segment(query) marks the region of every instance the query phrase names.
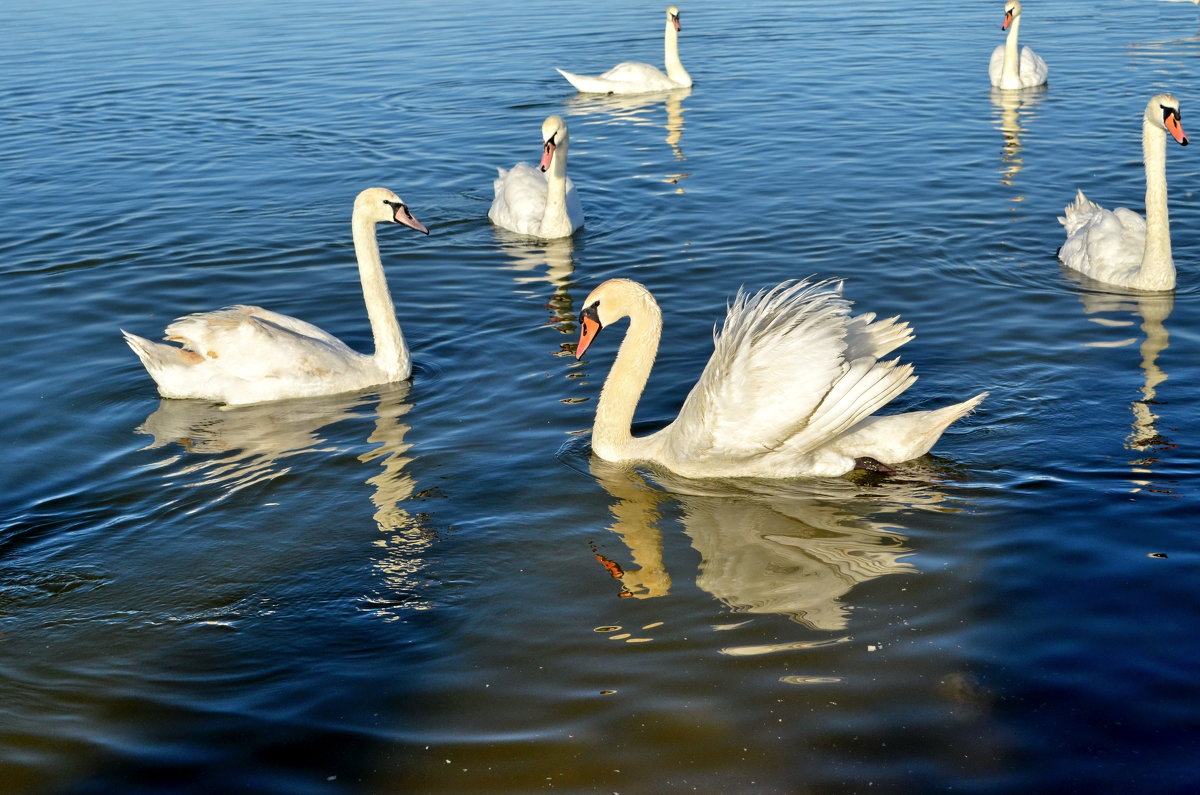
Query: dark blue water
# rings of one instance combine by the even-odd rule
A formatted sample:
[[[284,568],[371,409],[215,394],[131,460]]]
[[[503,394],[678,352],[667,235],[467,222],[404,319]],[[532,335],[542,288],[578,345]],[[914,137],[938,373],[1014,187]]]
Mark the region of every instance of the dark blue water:
[[[1168,151],[1171,224],[1180,287],[1168,297],[1112,293],[1060,269],[1058,215],[1079,186],[1102,205],[1142,209],[1139,114],[1152,93],[1178,94],[1186,130],[1200,99],[1200,24],[1194,4],[1132,0],[1096,6],[1031,0],[1020,33],[1051,67],[1048,90],[993,95],[985,67],[1000,34],[1001,2],[925,8],[889,2],[683,5],[682,58],[697,83],[692,92],[632,100],[577,97],[552,67],[596,74],[625,58],[661,63],[662,8],[630,3],[255,3],[6,3],[0,52],[0,330],[7,420],[0,438],[0,789],[9,792],[457,792],[1192,791],[1200,774],[1195,583],[1200,376],[1200,218],[1194,148]],[[860,310],[905,317],[918,336],[901,351],[921,376],[896,408],[929,408],[991,390],[980,411],[952,427],[930,455],[889,478],[701,483],[590,460],[585,433],[617,342],[601,340],[581,365],[570,354],[580,300],[604,278],[642,280],[665,308],[666,337],[637,417],[650,428],[673,416],[711,351],[710,333],[736,289],[812,275],[840,279]],[[250,302],[315,322],[362,351],[370,345],[347,222],[355,193],[374,184],[396,190],[433,234],[383,230],[381,252],[417,370],[411,383],[342,396],[225,410],[198,401],[162,401],[117,329],[154,337],[177,315]],[[571,170],[588,222],[571,240],[536,245],[493,228],[486,219],[496,167],[540,156],[540,121],[557,112],[571,125]]]

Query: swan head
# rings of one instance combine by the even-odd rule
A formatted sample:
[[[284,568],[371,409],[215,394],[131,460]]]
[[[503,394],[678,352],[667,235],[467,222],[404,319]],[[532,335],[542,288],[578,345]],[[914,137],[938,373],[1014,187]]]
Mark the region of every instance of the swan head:
[[[1178,143],[1184,146],[1189,145],[1189,140],[1183,130],[1180,117],[1179,102],[1175,96],[1168,93],[1155,95],[1148,104],[1145,113],[1145,117],[1151,124],[1169,132]]]
[[[1002,30],[1006,30],[1009,26],[1021,13],[1021,3],[1017,0],[1008,0],[1005,5],[1004,10],[1004,18],[1002,24]]]
[[[659,312],[657,302],[643,285],[635,281],[622,278],[608,279],[593,290],[584,301],[579,317],[580,337],[574,357],[580,359],[602,329],[637,311],[638,305],[655,316]]]
[[[672,25],[677,32],[681,31],[680,12],[676,6],[670,6],[666,12],[668,23]]]
[[[546,118],[542,126],[542,135],[544,143],[543,154],[540,164],[540,170],[544,172],[550,167],[555,152],[558,147],[566,146],[569,138],[567,125],[560,116],[553,115]]]
[[[392,191],[384,188],[375,187],[362,190],[356,198],[353,211],[354,218],[361,218],[373,224],[394,222],[402,224],[428,235],[428,229],[412,215],[404,201]]]

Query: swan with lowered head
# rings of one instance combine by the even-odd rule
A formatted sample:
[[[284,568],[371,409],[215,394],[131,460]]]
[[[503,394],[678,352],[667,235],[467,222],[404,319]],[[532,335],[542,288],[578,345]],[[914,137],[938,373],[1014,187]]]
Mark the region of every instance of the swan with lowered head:
[[[1029,88],[1045,84],[1048,80],[1048,67],[1043,59],[1027,46],[1023,48],[1018,48],[1018,31],[1020,23],[1021,7],[1019,0],[1008,0],[1005,5],[1002,30],[1007,28],[1008,32],[1005,44],[999,45],[994,49],[989,64],[989,75],[992,86],[1003,89],[1014,89]]]
[[[1142,140],[1146,187],[1145,199],[1146,219],[1125,207],[1109,211],[1088,200],[1080,189],[1074,202],[1067,206],[1059,222],[1065,227],[1067,238],[1057,254],[1063,264],[1096,280],[1121,287],[1145,290],[1170,290],[1176,286],[1176,273],[1172,257],[1167,198],[1166,167],[1166,135],[1168,131],[1179,144],[1186,146],[1190,142],[1182,129],[1178,101],[1172,94],[1157,94],[1147,104],[1142,120]]]
[[[538,169],[522,161],[509,170],[498,169],[498,176],[494,183],[495,197],[487,215],[492,222],[511,231],[545,239],[551,239],[569,236],[584,223],[581,205],[573,183],[566,175],[569,144],[568,127],[561,117],[554,115],[547,118],[542,125],[543,153]]]
[[[360,354],[315,325],[255,306],[239,305],[178,318],[166,328],[166,340],[179,343],[181,347],[157,343],[122,330],[126,341],[147,369],[163,397],[203,399],[233,405],[337,393],[408,379],[411,369],[409,353],[397,320],[380,258],[375,229],[377,223],[396,222],[428,234],[428,230],[410,212],[405,203],[391,190],[370,187],[356,196],[351,221],[353,238],[368,316],[375,341],[374,355]]]
[[[556,69],[565,78],[579,91],[588,93],[627,94],[669,90],[692,86],[692,80],[679,59],[678,34],[681,30],[680,13],[678,7],[672,6],[667,9],[664,39],[664,62],[666,74],[650,64],[638,62],[623,62],[599,76],[589,76],[579,75]]]
[[[895,318],[876,320],[873,313],[852,316],[838,285],[801,281],[784,283],[751,296],[741,291],[730,306],[710,360],[672,423],[649,436],[633,437],[630,424],[656,357],[662,324],[659,306],[645,286],[627,279],[610,279],[589,293],[580,316],[581,335],[575,358],[580,358],[603,328],[627,316],[631,322],[600,395],[593,428],[592,449],[599,458],[611,461],[650,461],[687,477],[750,477],[841,476],[857,468],[890,471],[887,465],[926,454],[948,426],[978,405],[988,393],[940,409],[883,416],[871,416],[916,381],[911,366],[878,359],[912,338],[908,325]]]

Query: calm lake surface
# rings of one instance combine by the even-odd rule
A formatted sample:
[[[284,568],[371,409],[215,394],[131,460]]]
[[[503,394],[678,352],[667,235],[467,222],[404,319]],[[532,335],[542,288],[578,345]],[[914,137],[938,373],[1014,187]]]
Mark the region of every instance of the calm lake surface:
[[[1173,295],[1126,295],[1083,283],[1058,266],[1059,214],[1080,186],[1103,206],[1143,209],[1139,116],[1152,93],[1177,93],[1186,131],[1200,137],[1200,21],[1191,2],[1030,0],[1020,34],[1051,66],[1049,89],[999,95],[988,86],[987,58],[1001,40],[1002,3],[706,2],[683,5],[682,59],[697,83],[689,93],[615,99],[579,97],[552,67],[593,74],[629,58],[661,64],[664,3],[461,2],[8,2],[0,58],[0,311],[6,420],[0,446],[0,784],[2,792],[461,792],[1195,791],[1200,771],[1197,443],[1200,439],[1200,152],[1168,149],[1172,230],[1180,287]],[[663,304],[667,334],[637,419],[648,430],[672,418],[711,351],[711,331],[734,292],[808,276],[841,278],[859,310],[904,317],[918,334],[900,353],[922,376],[894,409],[932,408],[990,389],[990,399],[897,475],[779,482],[689,481],[590,460],[587,430],[620,334],[573,360],[581,299],[606,277],[640,279]],[[118,329],[156,338],[174,316],[250,302],[315,322],[362,351],[371,345],[348,227],[354,194],[375,184],[396,190],[433,234],[381,228],[382,255],[416,368],[412,382],[355,394],[226,410],[198,401],[162,401]],[[555,113],[571,125],[570,169],[588,220],[572,239],[540,244],[498,231],[486,219],[496,167],[540,157],[540,122]]]

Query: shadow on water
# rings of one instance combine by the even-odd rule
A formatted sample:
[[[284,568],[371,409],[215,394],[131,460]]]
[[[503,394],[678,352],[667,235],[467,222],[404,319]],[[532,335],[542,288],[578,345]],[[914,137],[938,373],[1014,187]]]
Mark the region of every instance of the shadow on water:
[[[1175,494],[1175,489],[1154,479],[1153,467],[1160,462],[1160,453],[1175,448],[1175,444],[1161,432],[1154,407],[1163,403],[1159,398],[1159,387],[1169,377],[1158,361],[1160,355],[1168,348],[1170,340],[1166,322],[1174,307],[1174,293],[1153,293],[1113,292],[1114,288],[1064,268],[1068,278],[1079,287],[1078,294],[1089,322],[1123,335],[1137,323],[1143,335],[1139,348],[1142,379],[1138,397],[1130,402],[1132,417],[1131,429],[1125,440],[1125,447],[1138,457],[1128,462],[1133,475],[1131,492],[1138,492],[1144,489]],[[1083,343],[1086,347],[1111,348],[1131,346],[1138,342],[1137,336],[1121,336],[1116,339]]]
[[[1000,183],[1007,187],[1012,187],[1024,165],[1022,153],[1022,135],[1027,131],[1027,125],[1036,115],[1036,108],[1045,97],[1047,86],[1043,85],[1026,89],[1006,90],[991,88],[990,100],[998,113],[998,122],[996,126],[1002,133],[1004,142],[1001,152]],[[1027,198],[1023,193],[1011,197],[1014,204],[1022,202]]]
[[[402,503],[418,495],[416,479],[404,469],[413,461],[406,435],[410,429],[404,417],[413,409],[409,399],[410,384],[404,383],[364,392],[232,407],[197,400],[163,400],[135,431],[154,437],[146,449],[162,450],[168,454],[156,464],[168,486],[190,489],[215,487],[218,495],[188,511],[197,512],[228,499],[243,489],[264,484],[288,474],[299,457],[334,453],[342,448],[325,431],[333,424],[370,417],[373,428],[365,441],[368,449],[357,456],[357,461],[379,467],[365,482],[372,490],[373,518],[381,536],[375,543],[381,550],[373,564],[384,586],[377,593],[363,597],[370,609],[387,618],[395,618],[394,609],[420,607],[420,576],[425,554],[436,537],[423,514],[410,511]]]
[[[602,117],[594,123],[643,126],[657,126],[661,123],[651,117],[660,104],[665,108],[666,118],[662,126],[666,133],[664,141],[670,148],[674,160],[681,163],[687,160],[682,147],[682,139],[684,128],[684,115],[683,100],[690,96],[693,88],[687,87],[666,91],[627,95],[576,94],[567,99],[568,112],[575,117]],[[678,186],[690,174],[673,172],[661,176],[663,181]],[[677,187],[676,193],[685,193],[682,187]]]
[[[621,583],[621,596],[643,599],[667,596],[673,581],[663,558],[662,517],[674,505],[693,548],[702,556],[696,585],[739,613],[780,614],[814,630],[841,631],[848,627],[847,596],[856,586],[884,575],[916,572],[904,558],[912,553],[895,527],[903,525],[902,513],[914,510],[949,510],[945,497],[932,483],[917,479],[888,479],[870,483],[848,479],[756,480],[688,480],[659,469],[610,463],[592,456],[589,470],[613,499],[610,509],[613,520],[608,528],[627,546],[633,566],[628,568],[598,553],[597,557]],[[905,478],[927,475],[916,464],[906,467]]]

